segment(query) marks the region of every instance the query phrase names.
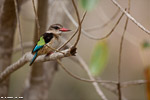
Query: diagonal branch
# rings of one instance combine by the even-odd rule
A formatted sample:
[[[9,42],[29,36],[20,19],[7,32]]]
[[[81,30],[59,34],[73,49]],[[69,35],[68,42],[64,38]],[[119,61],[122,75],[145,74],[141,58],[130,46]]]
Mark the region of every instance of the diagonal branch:
[[[115,0],[111,0],[115,6],[116,5],[129,19],[141,29],[149,35],[150,35],[150,30],[147,29],[141,24],[133,17],[126,11],[122,8],[120,4]]]

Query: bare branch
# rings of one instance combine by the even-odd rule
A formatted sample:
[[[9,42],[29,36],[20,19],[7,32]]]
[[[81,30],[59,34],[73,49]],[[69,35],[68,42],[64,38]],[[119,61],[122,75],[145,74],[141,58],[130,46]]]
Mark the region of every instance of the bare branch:
[[[104,24],[100,26],[101,25],[93,26],[92,28],[92,26],[83,30],[87,31],[91,31],[94,30],[99,29],[99,30],[105,27],[109,24],[116,18],[120,11],[120,9],[118,8],[114,15]]]
[[[131,81],[123,82],[121,84],[121,88],[123,88],[131,86],[139,85],[146,84],[148,82],[145,80],[133,80],[135,81]]]
[[[104,83],[117,84],[119,84],[115,81],[111,81],[103,80],[91,80],[79,77],[79,76],[73,74],[72,72],[68,71],[68,68],[67,70],[63,64],[62,64],[60,60],[57,59],[57,61],[61,66],[68,74],[74,78],[79,80],[82,81],[91,83],[91,82]]]
[[[77,39],[74,45],[74,47],[76,47],[79,41],[81,33],[81,26],[82,28],[81,24],[83,23],[80,22],[80,18],[79,14],[78,9],[74,1],[75,0],[72,0],[73,6],[74,6],[77,17],[78,23],[78,31],[79,31]]]
[[[118,68],[118,94],[119,100],[122,100],[122,96],[121,87],[120,83],[121,85],[121,65],[122,51],[123,45],[125,33],[127,28],[128,22],[128,16],[125,23],[125,24],[123,33],[121,39],[120,44],[119,55]],[[130,0],[128,0],[128,13],[130,13]]]
[[[91,39],[97,40],[101,40],[106,38],[109,37],[119,23],[124,14],[122,12],[122,14],[114,26],[108,34],[102,37],[96,37],[87,33],[83,28],[81,30],[84,36],[85,35],[87,37]],[[72,16],[64,5],[63,2],[61,5],[64,11],[68,17],[77,28],[78,26],[78,25],[74,18]]]
[[[18,24],[19,30],[19,39],[21,46],[20,44],[22,51],[22,56],[24,54],[24,50],[23,46],[22,39],[21,27],[19,15],[18,5],[18,1],[16,0],[14,0],[15,8],[16,16]]]
[[[88,75],[91,80],[95,80],[95,79],[91,74],[91,73],[88,68],[88,67],[81,57],[78,55],[77,56],[77,57],[79,61],[83,66],[84,70],[86,71]],[[107,100],[107,99],[102,91],[99,86],[97,82],[93,82],[95,83],[92,83],[96,90],[99,95],[105,100]],[[102,84],[103,84],[103,83],[102,82]]]
[[[58,48],[58,50],[59,50],[66,46],[72,39],[77,33],[78,32],[78,28],[72,36],[70,36],[70,37],[63,45]],[[87,12],[84,12],[81,22],[82,23],[85,17],[86,13]]]
[[[83,59],[84,58],[80,57],[81,56],[77,54],[76,58],[74,57],[70,57],[71,59],[72,60],[76,62],[78,63],[76,64],[78,64],[88,73],[90,74],[88,74],[89,78],[92,80],[93,79],[95,80],[96,79],[92,76],[87,65]],[[118,92],[116,87],[114,86],[109,85],[111,84],[105,83],[100,83],[101,87],[102,86],[113,93],[118,96]],[[93,84],[98,82],[93,82],[95,83],[92,83],[96,90],[99,95],[101,96],[101,90],[98,85],[98,83],[96,87],[96,84]],[[123,95],[122,98],[123,100],[127,100]],[[93,77],[93,78],[91,78],[89,77]]]
[[[150,31],[147,29],[141,24],[133,17],[126,11],[124,10],[116,0],[111,0],[115,6],[116,5],[129,19],[141,29],[149,35],[150,35]]]
[[[32,0],[33,7],[35,16],[36,23],[38,31],[38,39],[40,36],[40,26],[37,13],[36,10],[35,4],[34,0]]]

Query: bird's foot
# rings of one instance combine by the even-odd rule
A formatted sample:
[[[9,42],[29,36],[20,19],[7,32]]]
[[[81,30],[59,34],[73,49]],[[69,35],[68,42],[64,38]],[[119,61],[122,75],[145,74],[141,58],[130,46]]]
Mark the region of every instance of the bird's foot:
[[[71,46],[70,54],[74,56],[77,56],[75,55],[76,53],[77,48],[73,46],[72,48]]]
[[[46,54],[45,57],[46,57],[52,54],[54,52],[50,52]]]

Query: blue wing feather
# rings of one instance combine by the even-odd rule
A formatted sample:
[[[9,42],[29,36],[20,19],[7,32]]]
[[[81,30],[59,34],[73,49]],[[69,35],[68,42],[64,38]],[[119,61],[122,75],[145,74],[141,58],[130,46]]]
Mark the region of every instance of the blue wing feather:
[[[45,45],[41,46],[36,45],[32,51],[32,53],[37,51],[41,49],[41,48]]]
[[[31,66],[37,57],[37,52],[36,52],[31,62],[30,61],[30,66]]]

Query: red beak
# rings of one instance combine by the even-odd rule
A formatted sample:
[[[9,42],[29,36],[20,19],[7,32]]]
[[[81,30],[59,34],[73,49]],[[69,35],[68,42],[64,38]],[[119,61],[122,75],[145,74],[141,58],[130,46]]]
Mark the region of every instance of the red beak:
[[[61,30],[59,31],[66,32],[71,31],[71,30],[64,28],[62,28],[58,30]]]

